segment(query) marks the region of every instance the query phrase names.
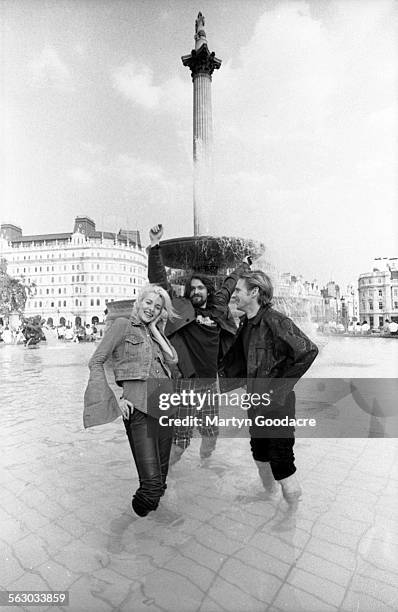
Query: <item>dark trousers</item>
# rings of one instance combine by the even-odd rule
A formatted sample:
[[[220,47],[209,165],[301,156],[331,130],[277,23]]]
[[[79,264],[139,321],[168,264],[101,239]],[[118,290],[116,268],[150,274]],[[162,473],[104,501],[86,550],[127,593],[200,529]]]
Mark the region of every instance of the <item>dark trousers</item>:
[[[296,470],[294,463],[294,458],[293,447],[295,442],[294,438],[250,438],[251,449],[254,460],[262,462],[269,462],[275,480],[280,480],[292,475]]]
[[[124,419],[124,423],[139,477],[139,486],[133,498],[132,505],[135,512],[140,516],[145,516],[158,507],[159,502],[167,487],[166,483],[173,432],[172,428],[160,426],[158,420],[136,409],[134,409],[129,419]]]
[[[272,429],[266,431],[259,428],[251,428],[251,436],[250,443],[254,461],[269,462],[275,480],[280,480],[288,477],[296,472],[293,449],[295,441],[293,426],[275,430],[275,438],[272,434]],[[286,416],[293,419],[295,416],[295,395],[292,391],[287,397],[285,405],[278,408],[274,405],[272,411],[266,415],[269,418],[282,418]]]

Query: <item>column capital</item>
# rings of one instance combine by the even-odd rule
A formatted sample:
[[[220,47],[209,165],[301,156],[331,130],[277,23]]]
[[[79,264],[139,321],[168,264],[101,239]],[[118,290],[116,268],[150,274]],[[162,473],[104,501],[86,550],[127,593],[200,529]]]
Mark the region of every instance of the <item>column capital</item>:
[[[216,58],[214,52],[210,52],[206,44],[202,44],[199,50],[192,50],[190,54],[181,58],[183,65],[189,67],[191,72],[193,82],[198,74],[207,74],[210,78],[215,69],[219,69],[223,60]]]

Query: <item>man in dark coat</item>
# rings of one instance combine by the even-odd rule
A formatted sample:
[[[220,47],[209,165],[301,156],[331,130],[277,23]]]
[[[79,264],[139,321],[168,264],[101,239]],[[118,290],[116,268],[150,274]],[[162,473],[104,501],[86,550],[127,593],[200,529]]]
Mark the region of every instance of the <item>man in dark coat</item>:
[[[178,391],[191,390],[196,393],[213,392],[218,391],[217,380],[218,367],[221,359],[232,345],[237,329],[234,319],[228,305],[240,273],[250,269],[249,258],[225,279],[220,289],[216,291],[212,282],[207,276],[200,273],[193,273],[187,280],[183,298],[173,295],[162,259],[159,243],[163,234],[163,227],[159,224],[150,230],[150,247],[148,253],[148,276],[150,282],[160,285],[169,291],[173,306],[179,315],[177,319],[166,323],[165,333],[176,350],[178,357],[178,367],[181,380],[177,387]],[[193,426],[177,426],[175,430],[174,442],[170,458],[170,464],[177,462],[190,443],[193,433]],[[202,438],[200,452],[201,458],[208,458],[215,448],[218,429],[216,425],[197,427]],[[213,405],[208,403],[202,407],[200,416],[205,424],[207,416],[218,416],[218,405],[216,401]],[[178,417],[195,415],[195,406],[181,406]]]
[[[223,360],[221,375],[221,390],[228,390],[228,378],[244,380],[247,384],[247,392],[251,394],[268,395],[270,399],[270,404],[251,406],[248,412],[253,424],[250,430],[252,455],[256,463],[265,489],[270,492],[274,492],[278,489],[275,481],[281,483],[283,496],[288,503],[295,503],[301,497],[301,488],[296,476],[293,448],[294,444],[294,426],[265,428],[257,423],[256,418],[261,415],[268,419],[281,419],[288,417],[288,422],[295,417],[295,394],[293,390],[295,384],[311,365],[318,353],[317,347],[288,317],[272,308],[273,287],[270,278],[262,271],[250,271],[239,276],[233,298],[238,309],[245,313],[234,343]]]

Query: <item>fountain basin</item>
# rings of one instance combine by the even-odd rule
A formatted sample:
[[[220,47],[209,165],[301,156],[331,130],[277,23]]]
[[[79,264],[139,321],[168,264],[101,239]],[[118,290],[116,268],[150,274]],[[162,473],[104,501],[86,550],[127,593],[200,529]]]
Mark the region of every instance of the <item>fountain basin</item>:
[[[207,274],[221,274],[230,268],[236,267],[246,256],[250,255],[254,260],[260,257],[265,251],[265,247],[262,243],[249,239],[234,237],[191,236],[168,239],[160,242],[164,264],[171,268],[199,272]]]

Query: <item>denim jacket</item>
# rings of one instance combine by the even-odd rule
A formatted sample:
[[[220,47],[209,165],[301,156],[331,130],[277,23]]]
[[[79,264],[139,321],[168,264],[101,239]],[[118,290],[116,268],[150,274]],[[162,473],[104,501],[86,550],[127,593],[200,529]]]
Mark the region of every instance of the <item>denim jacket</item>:
[[[115,320],[104,336],[89,362],[90,376],[84,396],[84,405],[83,420],[85,428],[114,421],[120,414],[118,402],[106,379],[104,364],[111,357],[114,376],[117,384],[121,387],[124,380],[148,380],[152,357],[152,340],[148,328],[133,316],[129,320],[121,317]],[[172,358],[160,351],[160,359],[165,370],[171,378],[170,365],[177,364],[177,355],[173,347],[170,347],[173,353]]]

